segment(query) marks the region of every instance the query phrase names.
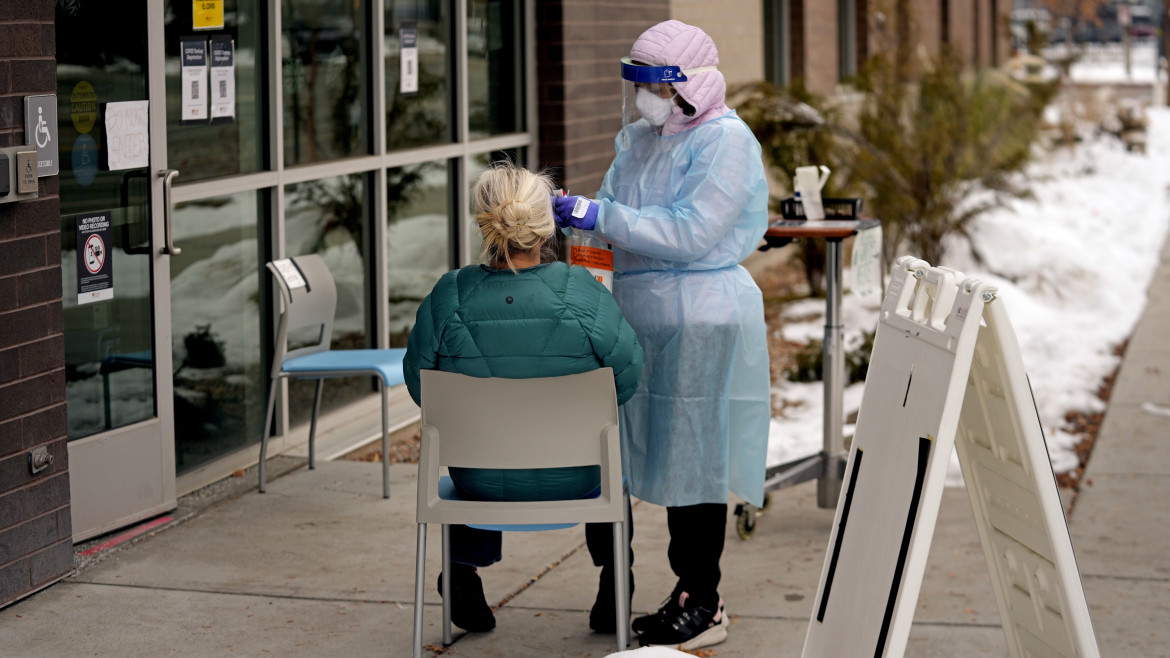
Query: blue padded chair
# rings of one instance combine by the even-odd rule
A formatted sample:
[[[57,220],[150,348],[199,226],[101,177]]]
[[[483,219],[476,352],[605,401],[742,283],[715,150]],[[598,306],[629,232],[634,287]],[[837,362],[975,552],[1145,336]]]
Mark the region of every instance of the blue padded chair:
[[[422,421],[417,500],[417,541],[413,656],[422,656],[423,606],[427,523],[442,523],[442,570],[450,574],[449,524],[466,524],[478,528],[506,531],[555,530],[590,521],[614,524],[615,594],[618,651],[625,651],[629,638],[629,564],[627,530],[628,493],[623,485],[616,395],[612,368],[607,367],[575,375],[525,379],[481,378],[433,370],[421,371]],[[462,499],[448,476],[440,476],[440,466],[479,468],[546,468],[600,465],[601,481],[597,497],[546,501],[498,502]],[[451,645],[450,578],[443,578],[443,644]]]
[[[309,437],[309,469],[315,468],[315,434],[324,380],[328,378],[354,376],[374,376],[379,383],[382,408],[383,498],[389,498],[389,474],[388,388],[404,383],[402,365],[405,349],[372,349],[330,350],[336,303],[336,289],[333,277],[319,255],[311,254],[268,263],[267,267],[280,287],[283,306],[276,338],[270,389],[259,463],[259,492],[264,493],[266,482],[265,462],[279,380],[285,377],[317,380]],[[319,342],[292,350],[287,350],[286,338],[290,331],[307,327],[320,327]]]

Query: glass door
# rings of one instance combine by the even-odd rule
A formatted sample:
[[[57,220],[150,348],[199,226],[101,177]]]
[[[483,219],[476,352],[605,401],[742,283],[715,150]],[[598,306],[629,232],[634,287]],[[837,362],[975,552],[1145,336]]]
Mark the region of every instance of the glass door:
[[[56,3],[57,93],[59,123],[62,284],[73,539],[80,541],[175,507],[174,431],[171,376],[169,267],[173,252],[166,229],[168,179],[164,107],[155,100],[162,98],[162,12],[160,3],[134,0],[112,6],[100,3]]]

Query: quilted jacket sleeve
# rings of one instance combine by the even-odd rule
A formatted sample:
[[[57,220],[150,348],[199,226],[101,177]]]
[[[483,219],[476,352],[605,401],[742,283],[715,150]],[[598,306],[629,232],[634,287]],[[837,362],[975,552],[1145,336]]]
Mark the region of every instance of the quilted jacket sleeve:
[[[612,294],[583,268],[571,268],[566,295],[566,302],[586,332],[601,366],[613,368],[618,403],[623,404],[632,397],[638,386],[641,375],[643,351],[634,331],[622,314]]]
[[[434,369],[438,360],[438,352],[442,337],[442,333],[453,306],[457,304],[457,297],[455,279],[458,269],[444,275],[422,302],[417,310],[415,323],[409,336],[407,349],[403,362],[404,379],[409,393],[416,404],[421,406],[420,373],[421,369]]]

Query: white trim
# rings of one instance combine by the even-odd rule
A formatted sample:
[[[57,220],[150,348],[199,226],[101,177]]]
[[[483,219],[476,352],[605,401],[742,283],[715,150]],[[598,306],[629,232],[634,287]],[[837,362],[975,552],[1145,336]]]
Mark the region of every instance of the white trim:
[[[266,171],[257,173],[198,181],[184,184],[180,184],[181,176],[176,179],[173,189],[173,197],[176,202],[187,202],[212,197],[227,195],[273,187],[278,184],[278,176],[277,172]]]

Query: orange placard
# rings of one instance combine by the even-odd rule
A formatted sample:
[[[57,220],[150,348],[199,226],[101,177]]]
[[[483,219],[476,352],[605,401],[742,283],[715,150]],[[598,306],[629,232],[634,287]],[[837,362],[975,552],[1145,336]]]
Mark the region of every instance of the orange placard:
[[[613,271],[613,252],[609,250],[594,247],[582,246],[572,246],[570,249],[570,260],[571,264],[593,268]]]

